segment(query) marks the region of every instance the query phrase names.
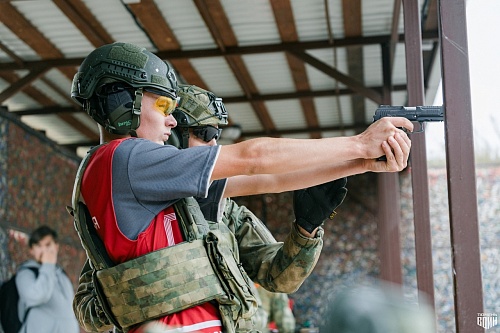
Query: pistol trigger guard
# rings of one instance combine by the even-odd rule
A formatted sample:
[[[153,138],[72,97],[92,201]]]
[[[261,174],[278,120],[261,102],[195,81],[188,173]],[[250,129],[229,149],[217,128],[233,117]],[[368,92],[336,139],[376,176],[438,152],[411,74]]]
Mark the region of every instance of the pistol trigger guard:
[[[424,122],[419,121],[420,129],[417,131],[413,131],[413,133],[423,133],[424,131],[424,126],[425,126]]]
[[[408,134],[419,133],[423,133],[424,131],[424,122],[416,121],[414,122],[418,122],[420,127],[419,128],[418,130],[410,131],[407,129],[403,127],[397,127],[402,130],[406,133]]]

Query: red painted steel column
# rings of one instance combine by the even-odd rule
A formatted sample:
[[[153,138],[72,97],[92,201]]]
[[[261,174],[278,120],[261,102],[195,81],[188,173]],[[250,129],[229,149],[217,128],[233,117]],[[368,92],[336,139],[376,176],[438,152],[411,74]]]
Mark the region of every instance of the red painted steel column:
[[[431,231],[430,220],[429,195],[425,132],[411,135],[412,144],[411,157],[411,167],[413,198],[413,208],[415,232],[415,247],[418,289],[420,293],[424,293],[429,302],[434,306],[434,290]],[[408,106],[424,105],[424,85],[421,26],[419,3],[412,0],[403,0],[407,80],[408,92]],[[420,127],[417,123],[416,128]]]
[[[400,243],[400,222],[401,218],[399,176],[393,173],[380,173],[378,176],[378,188],[379,202],[378,223],[377,225],[379,237],[380,278],[393,283],[402,284],[401,246]]]
[[[445,107],[445,133],[450,223],[454,285],[456,332],[461,333],[485,332],[483,328],[477,325],[477,314],[483,312],[483,299],[478,220],[472,121],[470,84],[467,37],[465,0],[439,0],[439,24],[444,101]]]
[[[402,285],[402,272],[401,255],[400,232],[401,217],[400,202],[400,194],[399,175],[396,173],[380,173],[378,176],[378,195],[379,199],[377,228],[379,237],[380,275],[381,279]],[[384,82],[383,97],[384,104],[392,104],[391,94],[392,86],[392,79],[390,59],[390,44],[382,44],[383,78]]]

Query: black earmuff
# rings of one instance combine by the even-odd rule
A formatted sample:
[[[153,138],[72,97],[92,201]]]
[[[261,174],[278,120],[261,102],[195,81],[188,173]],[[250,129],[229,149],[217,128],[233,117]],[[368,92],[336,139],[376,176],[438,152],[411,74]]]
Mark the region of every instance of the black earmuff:
[[[98,94],[97,94],[99,103],[100,111],[104,119],[104,125],[107,131],[114,134],[124,135],[135,132],[135,130],[139,125],[139,115],[134,113],[134,100],[135,96],[133,88],[123,83],[112,83],[102,86]]]

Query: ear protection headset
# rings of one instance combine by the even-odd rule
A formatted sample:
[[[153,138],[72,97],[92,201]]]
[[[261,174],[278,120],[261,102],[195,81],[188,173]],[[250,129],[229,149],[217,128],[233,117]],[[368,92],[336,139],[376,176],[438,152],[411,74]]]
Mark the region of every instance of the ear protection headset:
[[[137,136],[135,130],[139,127],[140,123],[141,104],[143,95],[142,87],[135,89],[123,82],[115,82],[102,85],[84,107],[88,108],[87,113],[95,119],[100,119],[106,130],[114,134],[124,135],[129,134],[133,136]]]

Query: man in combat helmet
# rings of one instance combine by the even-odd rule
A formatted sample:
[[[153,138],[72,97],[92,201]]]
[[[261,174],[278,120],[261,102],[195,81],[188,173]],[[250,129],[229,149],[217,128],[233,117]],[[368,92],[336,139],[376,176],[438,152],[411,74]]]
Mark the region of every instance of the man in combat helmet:
[[[322,232],[318,232],[314,239],[305,238],[301,234],[295,224],[284,243],[278,243],[259,218],[244,206],[238,206],[231,198],[215,201],[212,194],[211,199],[203,198],[196,198],[206,220],[223,222],[236,237],[240,262],[246,272],[253,272],[250,277],[265,284],[268,289],[295,291],[309,275],[317,262],[322,248]],[[218,127],[226,125],[228,116],[222,100],[210,92],[192,85],[180,85],[178,90],[179,104],[173,114],[179,125],[173,129],[169,143],[182,148],[216,145],[222,129]],[[92,274],[91,267],[87,264],[80,278],[78,291],[75,300],[75,310],[84,327],[102,330],[111,328],[111,322],[106,319],[99,303],[93,295]],[[346,179],[342,178],[333,182],[306,189],[294,191],[296,196],[308,194],[318,196],[317,200],[312,207],[302,206],[303,201],[297,200],[294,209],[298,216],[303,215],[303,211],[317,208],[321,216],[309,216],[310,221],[319,218],[318,225],[343,201],[347,190],[345,189]],[[209,193],[215,193],[217,198],[224,197],[225,180],[216,180],[210,185]],[[256,318],[252,317],[251,323],[236,327],[237,331],[247,331],[255,326]],[[329,206],[328,212],[322,212],[320,205]],[[290,276],[300,276],[300,279],[286,279]],[[102,313],[101,318],[92,316],[96,313]],[[257,291],[255,290],[257,302],[259,302]],[[269,274],[276,277],[269,278]]]
[[[181,327],[183,331],[216,332],[234,332],[236,323],[241,318],[250,318],[255,309],[247,274],[234,260],[238,259],[237,240],[224,224],[201,219],[189,197],[207,198],[212,195],[209,189],[211,182],[227,179],[223,192],[226,197],[293,190],[313,186],[353,174],[369,171],[380,172],[398,172],[406,166],[411,143],[406,134],[397,127],[414,128],[405,118],[384,118],[374,123],[363,133],[353,137],[307,140],[260,138],[225,146],[201,146],[181,150],[165,144],[177,123],[172,114],[177,100],[177,81],[169,65],[144,48],[125,43],[115,43],[96,48],[83,62],[73,81],[72,96],[100,126],[103,141],[107,141],[86,158],[77,178],[74,197],[82,199],[95,232],[104,245],[105,252],[118,269],[97,271],[97,279],[121,328],[131,332],[143,332],[145,321],[150,318],[169,327]],[[164,308],[145,309],[142,299],[154,299],[157,286],[176,275],[169,265],[162,267],[161,272],[149,275],[149,264],[133,270],[131,266],[158,253],[167,255],[169,259],[177,258],[186,247],[189,254],[195,253],[199,244],[205,250],[207,276],[216,276],[215,287],[188,295],[194,301],[183,304],[180,295],[168,295],[177,302],[164,303]],[[153,287],[141,286],[141,297],[123,288],[115,295],[117,287],[130,283],[132,271],[139,274],[139,280],[153,276],[161,282]],[[320,224],[306,216],[297,217],[296,226],[302,237],[313,240],[322,234]],[[192,206],[186,220],[193,219],[193,224],[181,223],[183,206],[177,202]],[[200,267],[188,263],[182,267],[196,276]],[[291,276],[286,280],[291,281],[300,281],[303,277]],[[387,155],[387,161],[379,162],[374,158]],[[73,208],[77,217],[79,209],[73,200]],[[270,273],[262,280],[278,278]],[[300,153],[303,159],[294,159]],[[322,156],[333,156],[326,160]],[[280,292],[291,292],[285,288]]]

